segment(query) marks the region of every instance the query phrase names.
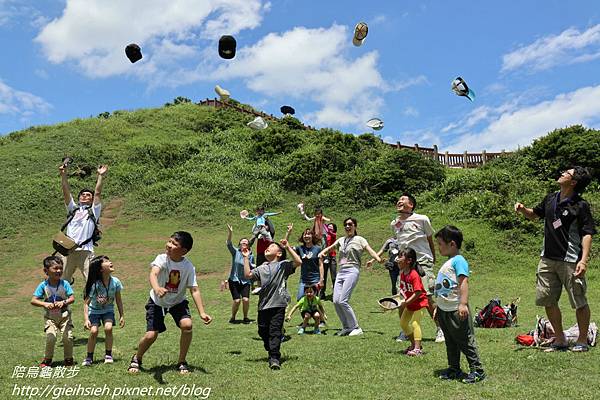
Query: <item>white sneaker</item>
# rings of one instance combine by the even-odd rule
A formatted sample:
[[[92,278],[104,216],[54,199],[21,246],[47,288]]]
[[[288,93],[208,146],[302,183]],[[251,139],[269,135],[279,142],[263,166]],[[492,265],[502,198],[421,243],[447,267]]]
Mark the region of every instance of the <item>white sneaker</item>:
[[[347,336],[352,330],[345,329],[341,329],[341,330],[335,333],[334,332],[334,336]]]
[[[400,332],[400,335],[395,338],[396,342],[403,342],[408,340],[408,337],[403,333],[405,332]]]
[[[347,335],[350,336],[354,336],[363,335],[363,330],[359,327],[358,327],[354,329]]]
[[[260,287],[255,287],[257,288],[253,289],[251,293],[255,295],[259,293],[260,292],[262,288]]]
[[[442,330],[438,328],[435,340],[436,343],[441,343],[445,342],[445,339],[444,334]]]

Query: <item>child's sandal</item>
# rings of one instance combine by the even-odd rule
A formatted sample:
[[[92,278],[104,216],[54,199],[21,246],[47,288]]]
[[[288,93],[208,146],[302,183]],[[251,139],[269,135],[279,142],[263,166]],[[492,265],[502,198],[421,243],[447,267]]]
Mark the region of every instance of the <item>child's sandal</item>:
[[[190,371],[188,365],[186,361],[185,361],[178,363],[177,368],[176,366],[177,371],[181,374],[188,374]]]
[[[133,355],[129,366],[127,371],[130,373],[134,374],[139,372],[141,368],[142,363],[138,359],[136,355]]]

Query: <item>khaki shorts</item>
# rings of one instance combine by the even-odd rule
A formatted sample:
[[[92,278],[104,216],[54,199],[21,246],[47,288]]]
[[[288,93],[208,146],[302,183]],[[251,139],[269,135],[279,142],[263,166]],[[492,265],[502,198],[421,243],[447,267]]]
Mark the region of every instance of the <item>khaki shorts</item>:
[[[60,316],[52,318],[46,317],[44,319],[44,330],[46,338],[46,345],[44,358],[51,359],[53,358],[55,346],[57,338],[62,337],[62,339],[64,350],[64,359],[73,358],[73,325],[70,311],[64,310]]]
[[[432,261],[423,261],[418,263],[423,269],[426,275],[421,277],[422,283],[425,290],[427,296],[433,296],[434,292],[435,284],[435,280],[436,278],[433,269],[434,265]]]
[[[578,309],[587,305],[587,300],[585,295],[587,286],[585,277],[577,278],[573,275],[576,268],[576,263],[552,260],[541,257],[537,270],[536,297],[536,305],[541,306],[553,306],[558,305],[563,285],[566,290],[572,309]]]
[[[89,269],[89,264],[94,255],[91,251],[85,250],[76,250],[68,256],[58,255],[62,259],[64,268],[62,278],[69,282],[71,281],[73,275],[77,269],[81,270],[84,277],[84,285],[87,280],[88,273]]]

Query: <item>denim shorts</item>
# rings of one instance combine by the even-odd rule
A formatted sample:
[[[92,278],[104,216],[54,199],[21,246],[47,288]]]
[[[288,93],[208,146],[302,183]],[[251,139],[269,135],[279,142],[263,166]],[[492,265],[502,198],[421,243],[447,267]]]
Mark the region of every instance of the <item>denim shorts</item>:
[[[115,319],[114,311],[110,311],[100,314],[89,314],[88,319],[89,319],[92,326],[97,326],[104,325],[107,321],[111,321],[114,325]]]

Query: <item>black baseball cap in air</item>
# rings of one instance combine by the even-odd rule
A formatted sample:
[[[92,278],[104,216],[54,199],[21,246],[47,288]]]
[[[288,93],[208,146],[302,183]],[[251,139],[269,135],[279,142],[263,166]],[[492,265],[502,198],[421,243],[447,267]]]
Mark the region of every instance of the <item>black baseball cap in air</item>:
[[[142,55],[140,46],[136,44],[133,43],[126,46],[125,51],[127,58],[132,62],[130,63],[134,63],[142,59]]]
[[[222,58],[227,59],[231,59],[235,57],[236,51],[236,41],[234,37],[229,35],[224,35],[220,37],[218,49],[219,54]]]

